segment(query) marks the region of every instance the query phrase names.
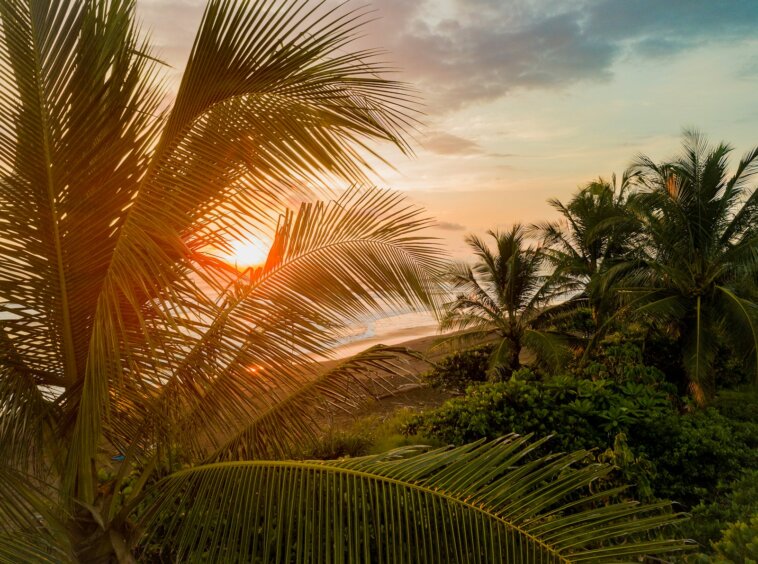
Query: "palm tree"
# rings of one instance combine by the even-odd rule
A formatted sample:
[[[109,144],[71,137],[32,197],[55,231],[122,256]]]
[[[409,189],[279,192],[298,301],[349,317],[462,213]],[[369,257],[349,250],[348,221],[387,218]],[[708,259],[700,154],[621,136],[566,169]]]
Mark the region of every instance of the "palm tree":
[[[614,304],[611,292],[602,284],[599,274],[618,262],[627,260],[636,236],[637,227],[634,216],[627,210],[626,202],[634,174],[628,170],[622,177],[621,184],[617,185],[616,176],[609,182],[601,178],[589,183],[575,194],[566,205],[554,198],[548,202],[561,216],[560,220],[544,222],[533,226],[532,230],[544,240],[542,250],[553,269],[560,289],[576,306],[589,308],[595,328],[600,327],[610,314]]]
[[[371,391],[360,375],[394,367],[393,352],[376,348],[324,372],[315,361],[332,347],[347,322],[382,307],[432,308],[440,253],[434,242],[417,234],[427,220],[394,193],[354,188],[333,204],[306,204],[276,220],[285,203],[327,192],[331,181],[364,182],[368,141],[385,140],[407,151],[403,133],[414,123],[410,95],[404,85],[383,79],[373,54],[347,49],[364,16],[353,12],[327,12],[308,1],[209,1],[174,103],[165,108],[157,60],[134,22],[133,0],[5,0],[0,5],[0,462],[0,560],[12,562],[133,562],[140,541],[157,536],[179,560],[245,561],[456,560],[517,554],[528,560],[604,559],[676,550],[681,542],[616,540],[669,523],[677,517],[658,507],[598,503],[598,493],[577,507],[575,495],[609,470],[603,466],[573,467],[586,453],[534,460],[528,455],[537,447],[517,438],[425,453],[410,449],[378,457],[320,463],[279,460],[313,434],[325,404],[350,409]],[[236,238],[273,234],[274,244],[265,265],[240,273],[212,256]],[[175,472],[177,456],[190,467]]]
[[[758,194],[749,184],[751,176],[758,171],[758,147],[747,153],[730,176],[728,158],[732,148],[723,143],[711,148],[702,135],[688,130],[684,136],[682,155],[661,165],[642,155],[637,162],[639,193],[632,197],[630,204],[642,225],[642,243],[639,258],[623,267],[629,269],[620,288],[633,310],[669,327],[682,345],[683,360],[694,398],[702,405],[713,392],[712,364],[718,343],[726,341],[749,362],[754,364],[758,354],[758,309],[755,283],[758,275]]]
[[[445,310],[441,323],[441,329],[458,331],[453,339],[485,339],[496,336],[498,342],[491,358],[492,367],[508,375],[519,368],[522,349],[526,347],[536,354],[538,360],[554,367],[563,360],[567,351],[563,337],[549,328],[554,310],[549,306],[556,295],[555,277],[547,275],[545,255],[539,249],[526,245],[526,229],[517,223],[507,232],[488,231],[495,244],[494,251],[480,238],[471,234],[466,240],[476,258],[474,266],[462,262],[451,266],[445,278],[457,295],[453,301],[445,305]]]

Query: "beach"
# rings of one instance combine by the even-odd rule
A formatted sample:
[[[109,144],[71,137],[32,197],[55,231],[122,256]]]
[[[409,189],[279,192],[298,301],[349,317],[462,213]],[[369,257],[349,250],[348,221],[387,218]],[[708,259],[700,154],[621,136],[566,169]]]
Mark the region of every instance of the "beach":
[[[336,348],[336,358],[344,358],[356,354],[372,346],[380,344],[391,346],[396,345],[402,345],[415,350],[426,350],[440,335],[437,321],[431,314],[424,312],[412,312],[398,314],[380,318],[367,320],[357,326],[353,332],[345,338],[343,344]]]

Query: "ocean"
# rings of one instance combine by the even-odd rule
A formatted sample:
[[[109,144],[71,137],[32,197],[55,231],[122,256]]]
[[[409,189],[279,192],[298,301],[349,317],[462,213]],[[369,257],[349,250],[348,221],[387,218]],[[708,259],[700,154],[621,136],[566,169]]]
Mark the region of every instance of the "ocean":
[[[381,317],[367,319],[355,325],[335,351],[338,358],[350,356],[377,344],[396,345],[408,341],[437,334],[438,330],[438,323],[432,314],[427,312],[410,312]]]

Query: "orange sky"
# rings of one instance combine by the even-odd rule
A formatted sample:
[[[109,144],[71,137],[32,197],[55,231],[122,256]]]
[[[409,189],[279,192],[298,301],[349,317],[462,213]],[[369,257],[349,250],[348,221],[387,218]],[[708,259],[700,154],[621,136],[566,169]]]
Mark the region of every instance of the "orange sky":
[[[643,152],[661,161],[675,153],[682,127],[697,126],[714,141],[729,140],[740,155],[758,143],[758,109],[754,103],[758,80],[758,3],[754,0],[666,0],[583,0],[569,1],[521,0],[372,0],[379,19],[368,27],[361,46],[385,47],[403,79],[415,85],[426,102],[424,126],[417,137],[415,158],[384,152],[397,170],[382,170],[380,184],[408,192],[442,223],[435,234],[443,237],[455,256],[464,256],[463,235],[520,221],[528,224],[552,213],[545,202],[548,197],[568,198],[577,186],[599,175],[620,174],[637,153]],[[159,54],[173,66],[172,77],[179,77],[201,15],[205,0],[138,0],[138,12],[151,32]]]

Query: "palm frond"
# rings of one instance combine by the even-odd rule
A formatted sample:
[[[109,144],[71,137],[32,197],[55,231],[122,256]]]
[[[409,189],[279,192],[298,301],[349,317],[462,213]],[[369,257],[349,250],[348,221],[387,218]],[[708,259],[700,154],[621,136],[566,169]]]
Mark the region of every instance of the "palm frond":
[[[65,390],[63,436],[72,437],[63,491],[90,501],[96,493],[91,471],[103,427],[110,428],[111,408],[130,402],[121,392],[151,392],[169,366],[182,359],[180,333],[194,333],[217,314],[215,296],[230,281],[197,251],[239,232],[241,225],[252,230],[274,227],[277,209],[294,196],[310,197],[332,179],[365,180],[365,148],[372,139],[388,140],[408,152],[403,136],[413,125],[413,97],[406,86],[378,76],[385,69],[372,52],[344,52],[365,19],[365,13],[321,10],[315,2],[210,1],[173,108],[161,115],[162,92],[151,52],[134,23],[133,0],[57,1],[12,0],[1,5],[3,42],[0,51],[0,116],[9,126],[1,132],[2,191],[0,209],[5,220],[0,227],[0,308],[24,306],[5,322],[28,369],[55,375]]]
[[[716,286],[717,290],[725,297],[723,311],[729,328],[726,333],[727,341],[737,344],[736,350],[745,351],[745,358],[756,372],[756,376],[758,380],[758,304],[737,295],[732,289],[722,286]]]
[[[11,365],[0,363],[0,458],[6,466],[32,471],[39,476],[44,474],[45,455],[49,434],[52,430],[55,413],[55,408],[51,398],[45,398],[38,384],[20,369]]]
[[[266,265],[243,273],[207,317],[187,321],[177,329],[164,326],[162,339],[168,344],[161,356],[171,355],[172,361],[140,377],[154,392],[147,395],[141,387],[119,389],[118,420],[128,423],[105,433],[115,444],[126,446],[130,437],[152,437],[144,445],[181,443],[190,450],[205,453],[221,446],[219,440],[270,412],[280,401],[311,385],[318,372],[317,358],[328,355],[350,322],[357,322],[381,310],[437,309],[437,271],[441,268],[440,253],[435,242],[413,234],[428,223],[417,207],[408,205],[402,196],[382,189],[352,189],[339,200],[326,204],[304,204],[297,213],[287,213],[280,222]],[[341,396],[340,381],[334,380],[333,396]],[[146,348],[144,358],[154,360],[154,352]],[[325,380],[319,389],[326,393],[329,383]],[[189,412],[195,424],[186,423]]]
[[[76,562],[66,529],[54,511],[55,504],[40,492],[50,488],[10,468],[0,465],[0,562],[14,563],[19,562],[41,563]]]
[[[417,378],[408,370],[403,357],[418,357],[418,354],[401,347],[389,347],[377,345],[338,363],[333,367],[317,373],[313,366],[307,368],[314,373],[309,377],[304,375],[302,383],[291,391],[283,390],[266,398],[268,405],[253,416],[238,420],[220,421],[210,428],[225,430],[214,442],[209,443],[216,446],[208,461],[270,459],[296,455],[306,445],[315,440],[327,420],[338,412],[353,413],[368,401],[395,391],[398,377],[412,383]],[[190,421],[197,433],[208,427],[208,419],[192,414]]]
[[[134,5],[131,0],[38,2],[25,0],[14,0],[0,4],[3,42],[0,46],[0,114],[4,124],[0,146],[2,194],[0,201],[0,293],[3,309],[20,307],[4,324],[26,368],[47,374],[50,384],[72,388],[85,378],[90,362],[90,344],[95,330],[100,291],[136,189],[136,179],[144,175],[161,120],[155,117],[162,95],[153,62],[142,54],[149,52],[132,21]],[[83,422],[89,436],[69,452],[82,454],[89,474],[89,462],[96,447],[97,421]],[[81,412],[99,420],[99,407]],[[101,403],[92,393],[84,403]],[[84,489],[92,493],[92,484],[85,479]]]
[[[566,336],[554,331],[530,329],[524,332],[523,342],[525,346],[535,353],[538,362],[555,371],[564,366],[570,357],[569,341]]]
[[[545,441],[530,442],[512,435],[501,440],[427,452],[413,446],[382,455],[328,462],[249,462],[215,464],[179,472],[163,480],[158,497],[147,500],[143,523],[147,531],[161,523],[162,541],[174,546],[180,559],[191,559],[202,554],[211,560],[321,562],[349,561],[434,562],[454,561],[589,562],[634,561],[638,556],[668,553],[686,548],[686,543],[647,535],[681,518],[669,511],[667,502],[646,506],[632,502],[604,503],[602,491],[582,500],[573,496],[612,470],[607,465],[576,465],[588,455],[584,452],[535,459],[532,452]]]

